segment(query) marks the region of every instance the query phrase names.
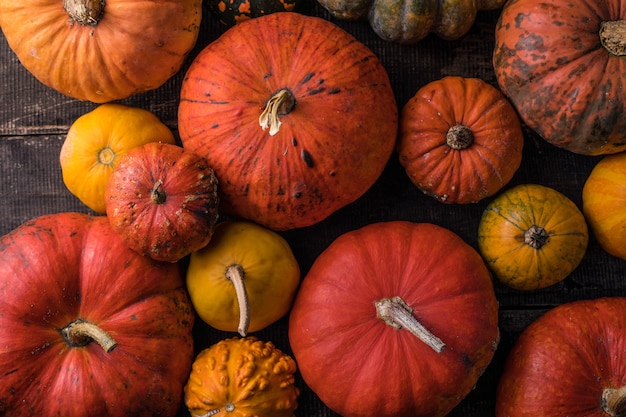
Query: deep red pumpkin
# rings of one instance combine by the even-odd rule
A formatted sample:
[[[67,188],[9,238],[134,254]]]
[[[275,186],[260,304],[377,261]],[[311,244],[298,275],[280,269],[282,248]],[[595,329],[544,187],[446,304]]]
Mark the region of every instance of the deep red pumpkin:
[[[626,5],[624,0],[510,0],[504,6],[495,31],[494,67],[500,89],[511,99],[525,123],[550,143],[575,153],[587,155],[610,154],[626,150],[626,49]]]
[[[323,19],[292,12],[280,12],[248,20],[232,27],[208,46],[195,58],[183,80],[179,110],[179,131],[183,147],[207,158],[220,182],[221,208],[228,213],[252,220],[271,229],[282,230],[312,225],[324,219],[337,210],[354,201],[368,190],[380,176],[394,148],[398,126],[397,104],[385,69],[372,51],[341,28]]]
[[[595,417],[626,416],[626,357],[623,350],[626,345],[626,297],[612,297],[577,301],[555,307],[527,327],[518,339],[508,357],[497,389],[496,417],[535,417],[540,416]]]
[[[68,417],[101,416],[174,416],[181,405],[182,393],[193,359],[192,329],[194,314],[177,264],[158,263],[136,253],[126,247],[104,217],[93,217],[76,213],[60,213],[41,217],[28,222],[0,239],[0,406],[2,416],[64,416]],[[100,346],[96,341],[100,335],[112,343]]]
[[[121,158],[109,179],[105,192],[105,203],[107,216],[113,228],[130,248],[155,260],[175,262],[191,253],[204,247],[211,239],[218,216],[217,178],[205,159],[194,153],[172,144],[153,142],[132,149]]]
[[[439,226],[401,221],[372,224],[340,236],[319,256],[304,279],[293,306],[289,323],[289,340],[304,381],[328,407],[345,417],[434,417],[446,415],[469,393],[492,358],[498,343],[498,307],[490,275],[479,254],[454,233]],[[397,328],[385,322],[386,314],[401,311],[416,320],[439,341],[432,339],[432,348],[410,332],[405,324],[396,323]],[[446,344],[440,353],[441,343]]]

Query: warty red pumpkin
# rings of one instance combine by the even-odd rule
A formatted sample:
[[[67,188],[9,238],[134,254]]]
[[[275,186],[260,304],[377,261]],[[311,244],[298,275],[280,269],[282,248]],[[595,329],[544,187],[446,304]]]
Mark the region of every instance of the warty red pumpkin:
[[[43,216],[27,222],[0,239],[0,411],[3,416],[50,416],[82,417],[90,415],[116,417],[139,416],[174,416],[182,403],[182,393],[193,359],[192,329],[194,313],[177,264],[156,262],[129,249],[112,229],[104,216],[93,217],[76,213],[61,213]]]
[[[623,0],[556,0],[548,2],[541,0],[511,0],[505,4],[496,27],[493,63],[498,83],[501,89],[511,100],[525,123],[549,143],[578,154],[588,155],[611,154],[626,150],[626,49],[626,6]]]
[[[229,214],[248,219],[274,230],[285,230],[315,224],[363,195],[380,176],[393,151],[398,127],[397,104],[385,69],[372,51],[341,28],[325,20],[292,12],[282,12],[254,18],[234,26],[205,48],[193,61],[183,81],[180,99],[178,126],[183,147],[205,157],[213,168],[220,182],[221,209]]]
[[[123,99],[132,95],[157,88],[178,72],[190,50],[194,47],[198,35],[202,13],[202,0],[167,0],[156,2],[144,0],[0,0],[0,25],[9,45],[26,69],[44,84],[70,97],[100,103]]]
[[[317,258],[302,283],[291,311],[288,334],[293,353],[304,381],[328,407],[344,417],[434,417],[446,415],[470,392],[493,356],[499,342],[498,321],[498,306],[489,272],[478,253],[453,232],[434,224],[391,221],[371,224],[341,235]]]

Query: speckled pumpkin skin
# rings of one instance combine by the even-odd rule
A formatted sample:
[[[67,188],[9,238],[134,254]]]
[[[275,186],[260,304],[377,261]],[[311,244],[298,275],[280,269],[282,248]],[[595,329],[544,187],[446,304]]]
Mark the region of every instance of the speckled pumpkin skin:
[[[626,5],[624,0],[557,0],[549,2],[534,0],[512,0],[505,5],[495,31],[496,42],[493,61],[498,83],[501,89],[511,100],[525,123],[550,143],[578,154],[593,155],[617,153],[626,149],[626,89],[626,56],[611,55],[602,45],[599,30],[603,21],[617,21],[626,19]]]
[[[284,230],[313,225],[363,195],[381,175],[394,149],[398,127],[398,107],[385,69],[373,51],[336,25],[323,19],[292,12],[280,12],[252,19],[234,26],[200,52],[190,67],[182,83],[178,127],[183,147],[205,157],[217,175],[222,211],[253,221],[274,230]],[[293,109],[279,116],[281,126],[275,134],[260,125],[259,119],[269,99],[280,91],[289,91],[296,101]]]
[[[228,26],[232,26],[240,22],[250,19],[273,13],[294,11],[298,5],[303,0],[205,0],[205,3],[212,15]]]

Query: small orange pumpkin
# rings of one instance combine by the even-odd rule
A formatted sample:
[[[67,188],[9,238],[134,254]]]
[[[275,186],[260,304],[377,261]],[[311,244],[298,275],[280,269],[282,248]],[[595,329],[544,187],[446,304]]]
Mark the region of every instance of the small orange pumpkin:
[[[0,0],[0,25],[9,45],[26,69],[44,84],[70,97],[100,103],[126,98],[131,95],[159,87],[179,70],[186,56],[197,40],[202,12],[202,0],[162,0],[158,2],[146,0]]]
[[[449,76],[422,86],[403,108],[400,119],[400,132],[397,147],[400,160],[412,182],[425,193],[444,203],[472,203],[494,194],[510,181],[521,164],[524,139],[519,119],[512,105],[496,88],[479,79]]]

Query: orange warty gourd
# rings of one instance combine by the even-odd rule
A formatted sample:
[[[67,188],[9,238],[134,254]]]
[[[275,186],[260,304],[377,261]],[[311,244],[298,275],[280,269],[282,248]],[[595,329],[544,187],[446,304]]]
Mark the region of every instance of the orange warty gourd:
[[[397,104],[385,69],[372,51],[341,28],[325,20],[292,12],[280,12],[251,19],[234,26],[200,52],[191,65],[183,81],[180,99],[178,127],[183,147],[207,158],[220,182],[221,210],[252,221],[274,230],[285,230],[315,224],[363,195],[380,176],[393,151],[398,127]]]
[[[412,182],[425,193],[444,203],[472,203],[493,195],[509,182],[521,164],[524,139],[520,122],[515,110],[505,97],[494,87],[479,79],[450,76],[431,82],[419,89],[403,108],[400,119],[400,130],[397,148],[400,161]]]
[[[157,2],[146,0],[0,0],[0,25],[9,45],[26,69],[44,84],[70,97],[100,103],[118,100],[159,87],[178,71],[197,39],[202,13],[202,0],[165,0]]]
[[[196,356],[188,381],[184,388],[185,403],[193,417],[217,416],[222,417],[294,417],[294,411],[298,405],[297,401],[300,391],[295,385],[296,362],[271,343],[249,336],[244,338],[231,338],[222,340],[203,350]]]

